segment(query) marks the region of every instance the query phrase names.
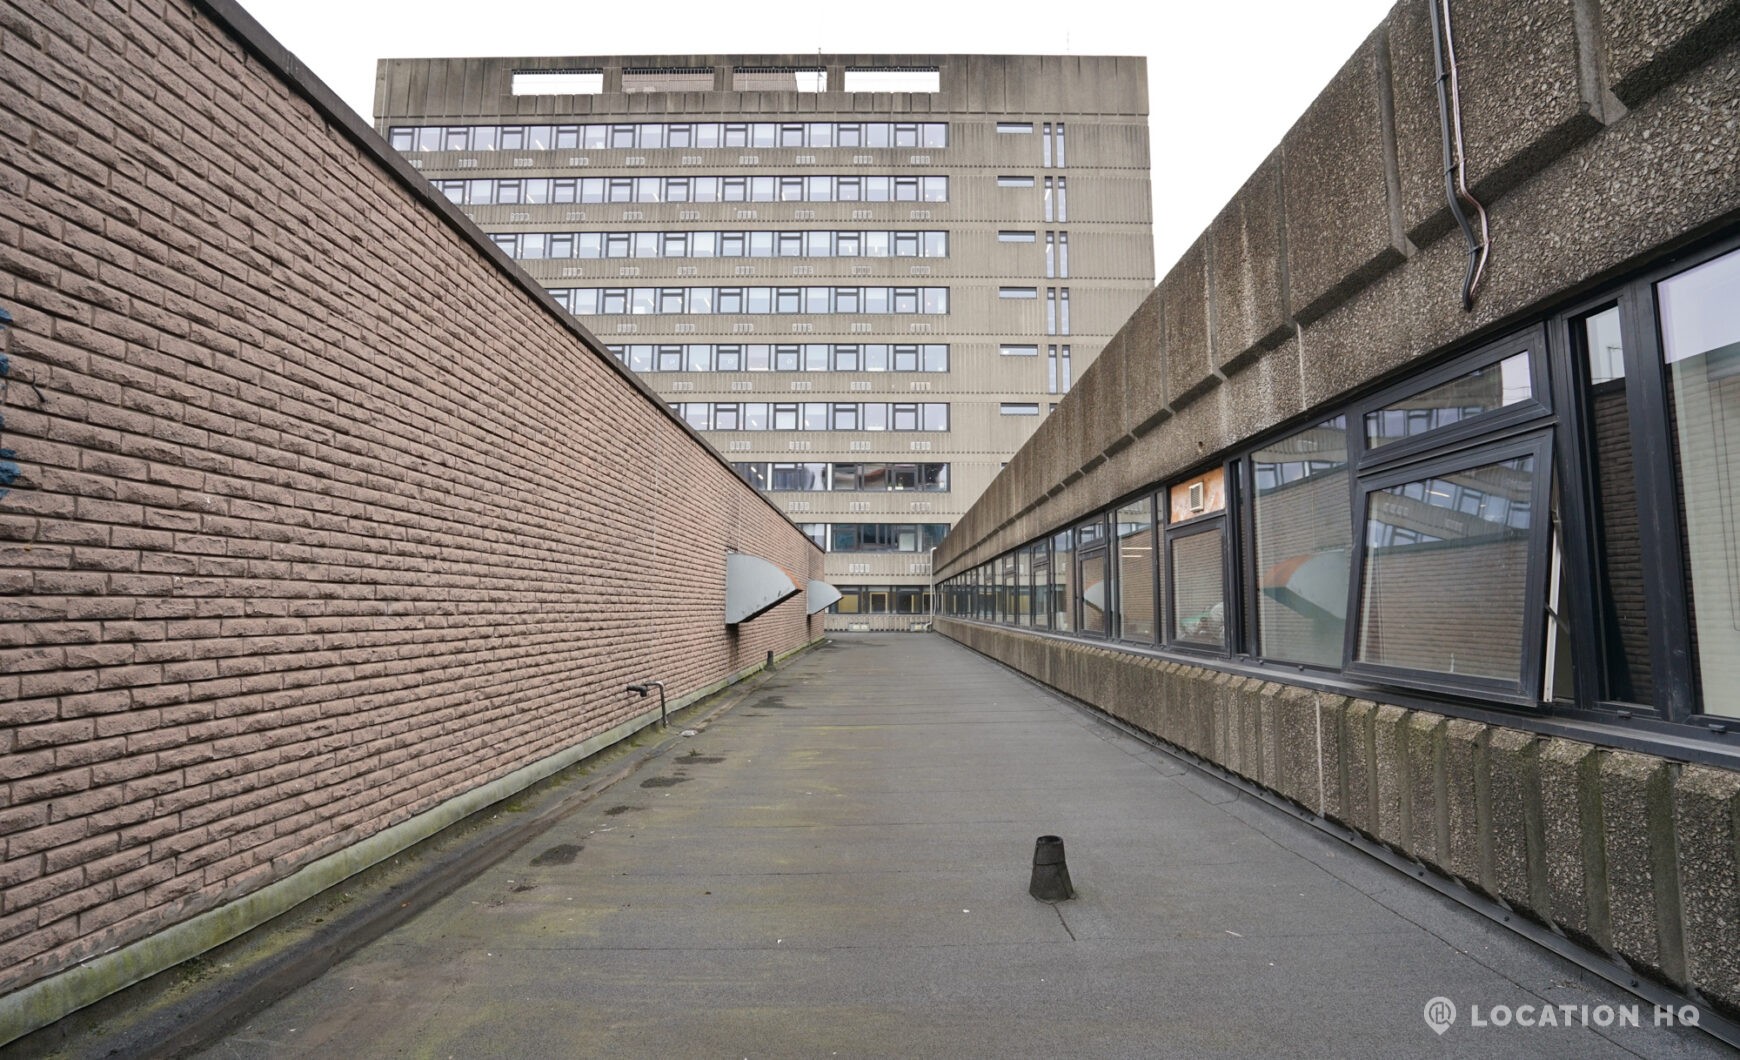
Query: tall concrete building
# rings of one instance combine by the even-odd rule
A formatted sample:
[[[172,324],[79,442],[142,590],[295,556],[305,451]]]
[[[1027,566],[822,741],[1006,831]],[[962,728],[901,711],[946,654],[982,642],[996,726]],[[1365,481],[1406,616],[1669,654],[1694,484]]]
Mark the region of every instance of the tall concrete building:
[[[1030,435],[1153,286],[1145,60],[1125,57],[758,55],[383,60],[374,103],[379,131],[496,242],[828,552],[827,576],[844,594],[828,618],[829,628],[906,628],[929,613],[930,551]]]

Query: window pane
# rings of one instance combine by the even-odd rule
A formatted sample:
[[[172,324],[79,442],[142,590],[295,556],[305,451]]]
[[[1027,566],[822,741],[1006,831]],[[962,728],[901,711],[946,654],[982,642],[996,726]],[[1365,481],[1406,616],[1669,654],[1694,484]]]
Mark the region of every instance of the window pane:
[[[1413,481],[1369,493],[1365,521],[1365,568],[1362,581],[1358,659],[1370,663],[1450,674],[1520,680],[1525,624],[1524,602],[1528,583],[1528,549],[1535,475],[1534,457],[1526,456]]]
[[[1047,542],[1042,541],[1032,546],[1032,563],[1033,625],[1038,628],[1046,628],[1050,625],[1052,617],[1051,584],[1049,561],[1050,554]]]
[[[1740,253],[1731,253],[1658,284],[1663,353],[1668,366],[1670,396],[1677,443],[1675,453],[1685,524],[1685,559],[1696,652],[1705,713],[1740,717],[1740,698],[1733,691],[1740,680],[1740,576],[1733,558],[1740,554],[1740,437],[1727,427],[1740,421]]]
[[[1256,602],[1259,648],[1264,657],[1339,668],[1343,650],[1351,541],[1345,417],[1338,417],[1262,448],[1252,455],[1258,591]]]
[[[1654,695],[1642,566],[1639,516],[1619,308],[1615,306],[1584,319],[1581,327],[1582,351],[1589,373],[1585,399],[1596,511],[1596,554],[1601,570],[1595,581],[1600,598],[1602,656],[1606,697],[1631,702],[1654,703]]]
[[[1174,539],[1171,545],[1171,576],[1174,592],[1171,641],[1183,644],[1219,648],[1225,645],[1224,586],[1222,530],[1218,529]]]
[[[1082,601],[1081,612],[1081,631],[1103,634],[1107,631],[1106,618],[1106,607],[1109,588],[1106,577],[1108,566],[1106,552],[1102,549],[1083,557],[1080,566],[1080,574]]]
[[[1529,354],[1524,351],[1365,415],[1367,445],[1374,449],[1402,439],[1427,433],[1534,397],[1530,375]]]
[[[1053,607],[1051,628],[1060,631],[1069,631],[1073,629],[1071,610],[1073,596],[1071,587],[1074,564],[1073,541],[1071,531],[1065,531],[1053,537],[1051,598]]]
[[[1122,639],[1152,643],[1155,636],[1155,562],[1151,500],[1121,507],[1116,513],[1118,609],[1118,633]]]

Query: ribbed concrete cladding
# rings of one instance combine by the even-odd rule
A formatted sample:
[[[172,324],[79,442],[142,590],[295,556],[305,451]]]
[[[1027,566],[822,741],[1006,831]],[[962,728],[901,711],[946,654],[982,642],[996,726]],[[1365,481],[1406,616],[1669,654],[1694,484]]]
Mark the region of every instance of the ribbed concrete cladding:
[[[381,65],[378,127],[569,309],[625,351],[625,358],[735,461],[761,463],[926,460],[951,464],[951,491],[939,497],[777,497],[793,518],[884,522],[952,521],[979,492],[1151,286],[1145,69],[1142,60],[1094,57],[894,56],[689,56],[394,60]],[[789,436],[755,426],[786,402],[795,408],[947,406],[949,418],[915,437],[884,428],[874,417],[802,416]],[[539,69],[597,71],[597,90],[584,95],[516,95],[514,78]],[[1000,357],[998,347],[1066,336],[1067,352],[1026,362]],[[685,91],[630,91],[630,70],[683,71]],[[844,91],[857,71],[899,75],[885,91]],[[999,287],[1031,287],[1034,298],[1002,300]],[[901,569],[889,583],[920,585],[922,574]],[[1002,415],[1005,403],[1033,415]],[[831,577],[854,576],[836,561]]]
[[[914,54],[906,55],[781,54],[447,59],[387,66],[388,76],[378,82],[375,114],[405,116],[392,124],[460,123],[465,116],[485,113],[504,120],[551,121],[550,96],[512,94],[514,75],[542,71],[598,71],[602,76],[601,95],[565,97],[562,105],[576,113],[619,114],[626,108],[611,95],[620,91],[622,70],[642,67],[711,68],[716,75],[712,92],[698,94],[722,120],[758,118],[740,92],[731,91],[731,73],[738,68],[825,69],[830,91],[814,93],[781,90],[783,111],[812,110],[818,118],[838,109],[854,120],[855,94],[842,91],[846,69],[855,67],[936,69],[940,75],[937,93],[894,91],[873,95],[874,106],[895,115],[911,113],[916,121],[948,111],[1007,116],[1073,114],[1146,118],[1147,98],[1145,62],[1140,58],[1045,55],[1017,56]],[[634,121],[653,113],[645,103]],[[672,94],[663,94],[658,103],[670,104]]]
[[[1619,4],[1590,20],[1562,7],[1455,8],[1470,186],[1492,216],[1493,262],[1470,312],[1460,304],[1467,249],[1446,213],[1432,36],[1420,5],[1398,6],[1141,307],[936,553],[941,630],[1499,898],[1732,1014],[1740,1011],[1740,738],[1734,689],[1733,556],[1734,444],[1713,426],[1735,412],[1729,361],[1740,333],[1732,280],[1740,268],[1740,32],[1734,5]],[[1226,510],[1177,502],[1206,471],[1226,476]]]

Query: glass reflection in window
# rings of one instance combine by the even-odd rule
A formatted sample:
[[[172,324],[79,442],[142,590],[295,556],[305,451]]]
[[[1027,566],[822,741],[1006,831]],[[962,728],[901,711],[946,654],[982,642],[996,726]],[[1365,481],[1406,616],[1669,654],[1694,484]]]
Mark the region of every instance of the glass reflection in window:
[[[1740,698],[1733,690],[1740,685],[1740,573],[1734,558],[1740,555],[1740,363],[1740,252],[1732,252],[1657,284],[1663,356],[1667,365],[1675,442],[1674,453],[1685,520],[1684,549],[1693,626],[1693,639],[1705,713],[1740,717]]]
[[[1580,330],[1581,349],[1588,372],[1588,387],[1584,398],[1593,471],[1593,488],[1596,510],[1596,552],[1601,574],[1595,581],[1599,596],[1605,682],[1604,695],[1612,699],[1641,703],[1654,703],[1653,677],[1649,643],[1637,493],[1620,309],[1616,305],[1582,319]]]
[[[1441,673],[1518,681],[1521,677],[1532,506],[1536,470],[1534,457],[1526,456],[1415,480],[1369,493],[1365,521],[1365,552],[1357,659],[1368,663]]]
[[[1366,444],[1374,449],[1403,439],[1425,434],[1478,416],[1534,398],[1528,352],[1521,352],[1365,415]]]
[[[1081,597],[1081,631],[1090,633],[1103,634],[1107,632],[1106,616],[1107,598],[1110,588],[1107,576],[1108,567],[1106,550],[1100,549],[1083,556],[1080,565]]]
[[[1347,605],[1351,532],[1345,417],[1337,417],[1261,448],[1252,455],[1256,567],[1259,590],[1256,601],[1259,648],[1263,657],[1324,666],[1341,665]]]
[[[1115,534],[1117,549],[1118,634],[1123,639],[1146,643],[1154,642],[1156,628],[1155,565],[1152,497],[1119,508],[1115,514]]]
[[[1217,528],[1210,531],[1174,538],[1171,544],[1171,577],[1174,595],[1172,617],[1171,640],[1176,643],[1202,647],[1223,648],[1225,644],[1225,612],[1222,531]]]
[[[1067,632],[1074,628],[1071,613],[1073,598],[1071,587],[1074,563],[1073,536],[1071,531],[1066,530],[1055,535],[1052,540],[1051,575],[1050,595],[1052,603],[1052,616],[1051,629]]]

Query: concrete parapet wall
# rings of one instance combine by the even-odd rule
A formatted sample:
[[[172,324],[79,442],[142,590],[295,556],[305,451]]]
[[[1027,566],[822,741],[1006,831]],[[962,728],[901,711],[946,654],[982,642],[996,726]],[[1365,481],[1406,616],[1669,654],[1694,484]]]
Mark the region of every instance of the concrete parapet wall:
[[[1079,379],[1074,392],[1014,458],[938,549],[934,567],[939,582],[1160,480],[1184,473],[1249,437],[1370,384],[1422,357],[1493,334],[1529,312],[1740,216],[1740,2],[1716,0],[1689,3],[1528,0],[1454,5],[1469,183],[1491,214],[1492,255],[1487,279],[1472,313],[1459,300],[1467,251],[1445,203],[1432,39],[1423,4],[1398,3]]]
[[[1732,772],[1415,710],[1260,680],[1133,652],[1116,652],[1064,638],[941,618],[937,631],[1113,716],[1459,881],[1592,948],[1623,959],[1641,974],[1698,996],[1732,1018],[1740,1010],[1740,777]]]
[[[771,559],[801,584],[821,571],[822,554],[335,99],[230,4],[0,1],[0,287],[4,452],[0,510],[0,993],[8,994],[245,897],[471,792],[634,724],[657,704],[625,693],[629,681],[664,679],[675,702],[819,636],[801,594],[737,629],[724,626],[724,553],[735,548]]]

